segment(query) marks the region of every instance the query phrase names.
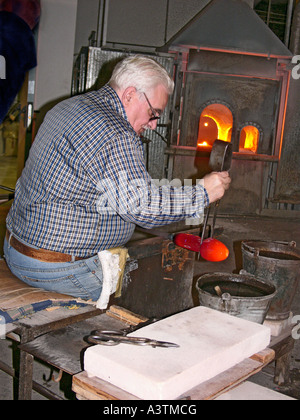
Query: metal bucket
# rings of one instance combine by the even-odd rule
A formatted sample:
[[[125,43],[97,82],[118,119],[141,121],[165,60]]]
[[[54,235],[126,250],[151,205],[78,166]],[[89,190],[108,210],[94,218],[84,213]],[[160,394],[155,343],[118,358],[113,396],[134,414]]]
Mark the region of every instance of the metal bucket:
[[[276,294],[276,289],[273,285],[256,278],[252,275],[246,274],[214,273],[209,273],[201,276],[197,281],[196,287],[198,291],[199,297],[200,305],[208,307],[241,318],[257,323],[262,324],[264,321],[272,300]]]
[[[270,308],[265,319],[278,321],[288,319],[290,315],[291,308],[297,289],[300,276],[300,249],[296,249],[296,242],[287,243],[281,242],[253,241],[242,241],[243,269],[257,278],[262,279],[271,283],[277,288],[277,294],[271,304]]]

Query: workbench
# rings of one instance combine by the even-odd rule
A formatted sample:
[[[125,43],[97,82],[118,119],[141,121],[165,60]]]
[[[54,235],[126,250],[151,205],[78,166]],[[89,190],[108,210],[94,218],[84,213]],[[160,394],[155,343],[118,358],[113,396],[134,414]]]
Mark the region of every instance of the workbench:
[[[57,398],[32,379],[34,358],[41,360],[54,367],[74,377],[73,386],[77,396],[81,397],[78,387],[91,385],[83,383],[84,376],[82,362],[82,356],[85,349],[88,345],[84,338],[88,334],[93,330],[101,327],[117,329],[140,322],[147,318],[137,315],[137,319],[131,317],[132,312],[128,311],[124,320],[119,312],[117,319],[109,312],[114,312],[115,306],[111,306],[108,312],[96,309],[94,305],[88,304],[81,307],[61,307],[51,308],[36,313],[12,323],[7,326],[7,336],[13,340],[20,349],[20,360],[15,370],[5,364],[0,359],[0,369],[9,374],[19,379],[19,399],[31,399],[32,388],[51,399]],[[289,331],[285,331],[281,336],[272,338],[271,346],[276,352],[257,356],[259,360],[246,360],[246,367],[242,365],[242,375],[234,375],[234,381],[244,381],[248,375],[253,375],[271,361],[271,354],[277,360],[276,379],[283,384],[289,373],[288,361],[294,342]],[[166,261],[167,252],[161,261]],[[201,394],[201,398],[206,398],[206,395]],[[152,307],[151,313],[156,308]],[[115,398],[114,393],[111,397]]]
[[[134,325],[147,319],[117,306],[111,306],[107,312],[81,308],[80,313],[65,319],[65,310],[61,308],[51,313],[56,328],[53,330],[47,314],[48,324],[43,323],[41,319],[32,326],[32,320],[23,322],[15,331],[24,336],[19,346],[21,354],[20,387],[19,399],[30,399],[32,390],[36,384],[32,382],[32,376],[33,362],[35,358],[47,363],[60,371],[60,377],[64,371],[72,377],[72,388],[78,399],[121,400],[138,400],[136,397],[98,378],[88,378],[83,369],[83,355],[86,348],[90,345],[85,338],[95,329],[118,329]],[[290,343],[290,336],[286,333],[281,337],[273,337],[269,348],[246,360],[208,382],[192,390],[181,398],[194,400],[214,399],[241,383],[262,370],[267,365],[277,358],[284,356],[284,351],[289,350],[285,343]],[[60,399],[54,395],[45,395],[51,399]],[[61,316],[64,311],[64,317],[58,320]],[[36,339],[32,336],[37,333]]]
[[[0,361],[0,369],[10,375],[18,378],[18,400],[31,400],[32,389],[36,389],[40,393],[44,395],[42,386],[33,383],[32,374],[33,376],[33,364],[34,358],[30,353],[23,351],[22,346],[32,342],[38,337],[45,337],[50,331],[52,332],[86,319],[95,317],[102,312],[93,306],[88,305],[73,310],[68,308],[58,308],[50,312],[48,310],[46,313],[43,311],[21,321],[9,326],[9,332],[7,332],[7,338],[12,339],[17,345],[19,344],[20,353],[18,365],[13,368]],[[50,396],[46,391],[45,396]]]
[[[274,351],[268,348],[261,352],[252,356],[251,358],[246,359],[232,368],[192,389],[181,396],[178,400],[212,400],[243,382],[255,374],[261,371],[261,369],[273,361],[275,355]],[[96,377],[89,378],[85,372],[81,372],[73,377],[73,390],[76,394],[78,399],[85,400],[139,400],[135,396]]]
[[[112,306],[107,312],[62,328],[58,330],[41,336],[32,341],[20,345],[20,349],[31,358],[36,358],[43,361],[60,370],[60,372],[65,372],[73,377],[73,384],[72,388],[78,399],[86,399],[137,400],[138,398],[98,378],[88,378],[86,374],[83,370],[83,355],[85,350],[89,345],[86,338],[94,329],[118,329],[123,328],[129,325],[133,325],[146,320],[145,318],[118,307]],[[218,395],[242,382],[259,371],[273,360],[275,356],[275,352],[269,348],[246,360],[208,382],[192,390],[186,395],[182,396],[183,399],[207,399],[214,398]]]
[[[43,361],[52,366],[60,370],[60,375],[64,372],[72,376],[82,371],[82,359],[85,349],[90,345],[86,340],[87,336],[95,329],[120,329],[143,322],[146,318],[134,314],[122,308],[112,306],[111,310],[105,311],[96,310],[90,311],[81,311],[81,314],[76,314],[77,320],[74,318],[63,319],[60,324],[60,328],[55,328],[55,331],[51,326],[51,332],[47,332],[47,327],[43,325],[43,330],[36,324],[34,331],[39,333],[38,337],[34,339],[32,335],[32,321],[29,330],[31,335],[29,341],[27,336],[27,340],[23,339],[18,347],[23,355],[21,359],[20,382],[19,388],[20,392],[19,399],[31,399],[33,366],[34,358]],[[57,399],[55,395],[50,395],[51,399]],[[58,313],[56,315],[54,310],[53,316],[57,317]],[[58,327],[58,321],[55,321]]]

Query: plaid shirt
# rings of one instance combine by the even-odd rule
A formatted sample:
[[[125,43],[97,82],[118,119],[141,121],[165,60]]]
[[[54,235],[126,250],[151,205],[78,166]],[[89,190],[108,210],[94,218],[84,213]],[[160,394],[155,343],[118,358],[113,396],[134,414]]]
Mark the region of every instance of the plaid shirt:
[[[132,236],[136,225],[146,228],[156,227],[179,221],[189,217],[203,217],[204,208],[208,203],[207,193],[201,185],[176,188],[169,186],[156,186],[147,172],[144,160],[143,145],[128,121],[123,105],[113,89],[107,85],[101,89],[68,99],[55,106],[47,115],[35,139],[21,177],[17,182],[14,201],[7,218],[7,228],[27,243],[37,247],[62,252],[80,257],[94,256],[98,251],[126,244]]]

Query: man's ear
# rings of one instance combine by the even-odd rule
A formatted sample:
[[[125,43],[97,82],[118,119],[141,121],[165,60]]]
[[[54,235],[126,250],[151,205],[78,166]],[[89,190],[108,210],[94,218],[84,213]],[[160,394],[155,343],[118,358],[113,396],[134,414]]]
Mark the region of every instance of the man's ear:
[[[123,91],[122,98],[122,102],[125,108],[128,107],[133,99],[133,98],[136,93],[136,88],[134,87],[128,87]]]

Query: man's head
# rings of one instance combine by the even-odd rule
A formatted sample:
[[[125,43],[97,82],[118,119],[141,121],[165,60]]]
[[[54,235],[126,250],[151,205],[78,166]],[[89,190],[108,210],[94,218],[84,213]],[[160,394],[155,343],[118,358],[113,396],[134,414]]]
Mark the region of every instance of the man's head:
[[[167,104],[169,96],[173,93],[174,83],[167,72],[161,65],[151,58],[143,56],[130,56],[118,63],[114,70],[111,78],[109,82],[110,86],[115,89],[121,100],[126,112],[129,121],[137,134],[141,134],[147,127],[153,129],[156,127],[158,118],[163,111]]]

